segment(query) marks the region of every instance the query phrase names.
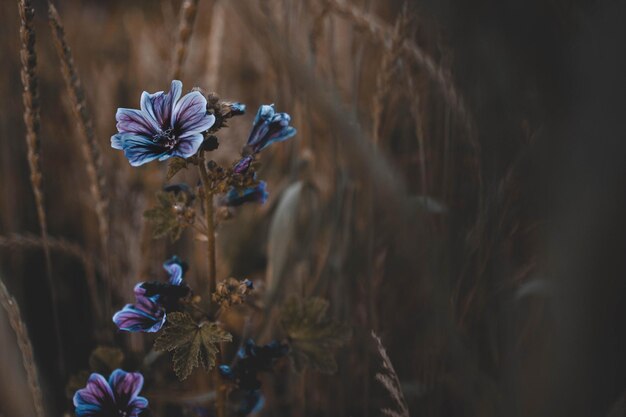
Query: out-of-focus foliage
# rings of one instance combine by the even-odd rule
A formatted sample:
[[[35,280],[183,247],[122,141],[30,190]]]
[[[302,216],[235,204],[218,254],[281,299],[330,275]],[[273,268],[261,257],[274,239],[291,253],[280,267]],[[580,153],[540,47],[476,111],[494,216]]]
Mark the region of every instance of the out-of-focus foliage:
[[[337,369],[337,364],[334,355],[335,349],[346,343],[351,338],[351,332],[348,326],[331,319],[328,314],[328,301],[320,298],[313,298],[302,300],[292,296],[281,309],[281,323],[291,345],[290,356],[297,371],[301,371],[307,367],[325,373],[334,373]]]

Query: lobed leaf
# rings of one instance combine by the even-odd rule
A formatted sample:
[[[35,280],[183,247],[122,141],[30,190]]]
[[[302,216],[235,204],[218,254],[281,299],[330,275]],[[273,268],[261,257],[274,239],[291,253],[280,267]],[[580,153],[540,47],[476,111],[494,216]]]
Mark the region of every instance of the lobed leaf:
[[[167,315],[167,323],[161,334],[155,341],[154,346],[155,350],[173,352],[173,367],[176,374],[181,381],[189,376],[193,369],[201,365],[208,371],[215,366],[218,343],[232,340],[232,336],[214,323],[208,322],[196,323],[188,313],[175,312]]]

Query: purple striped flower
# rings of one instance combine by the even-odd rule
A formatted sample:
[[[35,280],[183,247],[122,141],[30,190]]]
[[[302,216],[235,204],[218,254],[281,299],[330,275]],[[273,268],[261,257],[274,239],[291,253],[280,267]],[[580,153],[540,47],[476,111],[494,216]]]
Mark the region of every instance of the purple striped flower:
[[[138,284],[135,288],[136,302],[133,304],[128,304],[121,310],[114,314],[113,321],[120,330],[131,332],[146,332],[150,333],[157,332],[161,329],[165,322],[166,318],[166,312],[164,307],[158,302],[141,294],[145,292]]]
[[[276,113],[273,105],[261,105],[253,122],[253,127],[244,150],[244,156],[240,161],[236,163],[233,169],[235,173],[243,173],[247,171],[253,159],[253,156],[273,143],[286,140],[294,136],[297,132],[295,128],[289,125],[290,121],[290,116],[286,113]]]
[[[113,316],[113,321],[120,330],[131,332],[158,332],[166,322],[166,312],[180,311],[180,299],[186,297],[192,290],[184,283],[183,279],[187,266],[178,256],[174,256],[162,264],[169,275],[168,283],[158,281],[140,282],[134,288],[134,294],[137,301],[133,304],[128,304]]]
[[[111,146],[116,149],[122,150],[132,166],[139,166],[156,159],[162,161],[175,156],[187,158],[195,154],[204,140],[202,132],[206,131],[215,123],[215,116],[207,114],[207,100],[200,92],[196,91],[187,94],[181,98],[182,90],[182,82],[174,80],[168,93],[162,91],[151,94],[143,92],[140,103],[141,110],[133,109],[119,108],[116,115],[118,134],[111,136]]]
[[[80,417],[137,417],[148,405],[148,399],[138,396],[143,386],[144,379],[140,373],[129,373],[117,368],[110,376],[108,381],[101,375],[97,373],[92,373],[88,380],[86,387],[77,391],[73,398],[76,415]]]

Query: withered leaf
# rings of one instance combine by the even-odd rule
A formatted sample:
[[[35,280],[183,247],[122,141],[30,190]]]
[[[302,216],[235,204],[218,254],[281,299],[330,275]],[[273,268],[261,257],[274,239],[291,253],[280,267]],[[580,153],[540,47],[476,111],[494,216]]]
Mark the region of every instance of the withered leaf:
[[[334,356],[334,350],[348,341],[351,336],[350,328],[329,318],[327,313],[328,307],[328,302],[320,298],[312,298],[301,301],[294,297],[287,301],[281,311],[281,323],[288,336],[291,348],[290,355],[295,368],[299,371],[308,368],[324,373],[333,373],[338,369]]]
[[[196,323],[188,313],[175,312],[167,315],[167,323],[161,334],[156,340],[154,346],[155,350],[173,352],[173,369],[180,380],[186,379],[195,367],[202,365],[207,371],[214,367],[218,350],[218,343],[232,341],[232,336],[214,323],[208,322]]]

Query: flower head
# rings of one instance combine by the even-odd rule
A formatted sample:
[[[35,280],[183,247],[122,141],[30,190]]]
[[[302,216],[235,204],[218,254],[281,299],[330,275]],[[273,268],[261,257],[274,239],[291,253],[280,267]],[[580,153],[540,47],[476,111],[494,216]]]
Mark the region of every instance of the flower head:
[[[260,181],[256,186],[243,189],[241,191],[234,187],[230,188],[221,201],[221,205],[225,206],[234,207],[242,205],[249,202],[256,202],[261,204],[265,203],[269,195],[266,189],[267,185],[265,181]]]
[[[135,295],[148,297],[163,307],[167,312],[180,311],[180,299],[186,297],[191,291],[189,287],[184,283],[183,278],[188,266],[178,256],[174,256],[162,264],[164,269],[169,273],[169,279],[167,283],[157,281],[143,282],[138,284],[135,288]]]
[[[276,113],[273,105],[261,105],[253,122],[253,127],[246,145],[250,153],[256,154],[273,143],[283,141],[290,138],[296,134],[296,129],[289,125],[290,117],[288,113]]]
[[[195,154],[203,141],[202,132],[207,131],[215,123],[215,116],[206,113],[207,100],[200,92],[196,91],[191,92],[180,98],[182,93],[182,82],[174,80],[168,93],[162,91],[151,94],[143,92],[140,103],[141,110],[119,108],[116,115],[118,134],[111,136],[111,147],[122,150],[132,166],[138,166],[157,159],[162,161],[175,156],[187,158]]]
[[[101,375],[97,373],[92,373],[88,380],[86,387],[77,391],[72,399],[76,408],[75,412],[78,417],[137,417],[148,405],[148,399],[138,396],[143,386],[143,376],[139,373],[129,373],[117,368],[110,376],[108,381]]]
[[[288,113],[276,113],[273,105],[261,105],[253,122],[253,127],[243,151],[243,157],[234,165],[233,170],[236,174],[241,174],[246,172],[254,159],[254,155],[258,153],[273,143],[287,140],[296,134],[296,129],[289,125],[290,117]]]
[[[164,269],[169,273],[169,279],[167,283],[157,281],[141,282],[135,286],[134,293],[136,300],[135,304],[128,304],[113,316],[113,321],[120,330],[132,332],[158,332],[166,321],[166,312],[180,311],[180,299],[186,297],[192,290],[182,281],[188,265],[177,256],[173,256],[163,264]]]

